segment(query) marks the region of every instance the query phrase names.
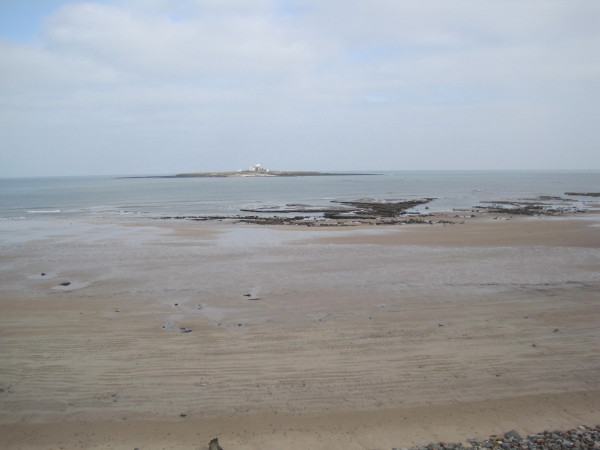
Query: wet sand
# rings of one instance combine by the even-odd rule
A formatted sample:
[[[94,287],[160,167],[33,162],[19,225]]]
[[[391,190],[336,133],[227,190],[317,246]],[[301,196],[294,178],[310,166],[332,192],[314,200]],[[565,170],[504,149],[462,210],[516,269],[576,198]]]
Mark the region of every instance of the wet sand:
[[[87,223],[30,221],[0,223],[0,447],[15,449],[45,448],[184,449],[206,448],[210,439],[217,436],[224,449],[390,449],[436,441],[463,441],[515,429],[522,433],[600,423],[600,231],[598,216],[497,220],[482,216],[461,224],[319,229],[182,222]]]

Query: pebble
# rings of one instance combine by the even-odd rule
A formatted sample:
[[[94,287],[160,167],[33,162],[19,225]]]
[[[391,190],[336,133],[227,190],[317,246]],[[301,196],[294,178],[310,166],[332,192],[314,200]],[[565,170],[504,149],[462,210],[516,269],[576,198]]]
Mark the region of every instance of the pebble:
[[[600,450],[600,424],[594,427],[580,426],[575,429],[564,431],[544,431],[540,433],[530,434],[526,438],[522,438],[516,430],[512,430],[506,433],[502,437],[494,435],[487,439],[480,441],[472,439],[468,439],[466,445],[461,443],[433,443],[423,446],[412,447],[408,450],[469,450],[498,449],[543,450],[566,449],[589,449]]]

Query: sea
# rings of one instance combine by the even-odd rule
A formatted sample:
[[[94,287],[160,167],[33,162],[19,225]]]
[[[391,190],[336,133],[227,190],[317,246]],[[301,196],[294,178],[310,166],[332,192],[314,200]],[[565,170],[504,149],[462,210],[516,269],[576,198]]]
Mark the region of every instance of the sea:
[[[573,199],[577,206],[582,208],[594,198],[566,195],[566,192],[600,192],[600,171],[382,171],[354,173],[331,176],[281,177],[181,178],[103,176],[69,177],[0,178],[0,220],[29,220],[58,218],[71,219],[160,218],[178,216],[236,216],[257,213],[243,210],[262,209],[264,215],[275,215],[268,211],[298,205],[315,207],[331,206],[332,202],[360,200],[392,201],[429,198],[435,199],[417,208],[426,208],[430,211],[449,211],[480,206],[484,202],[525,200],[544,196],[551,197]]]

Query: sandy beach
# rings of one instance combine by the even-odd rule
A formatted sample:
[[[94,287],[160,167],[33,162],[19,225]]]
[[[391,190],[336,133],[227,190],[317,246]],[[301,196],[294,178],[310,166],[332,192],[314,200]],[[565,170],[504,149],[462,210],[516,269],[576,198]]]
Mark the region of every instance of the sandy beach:
[[[600,215],[595,211],[573,216],[499,219],[484,215],[452,224],[357,227],[322,229],[176,221],[75,222],[71,221],[3,221],[0,226],[0,447],[8,449],[203,449],[216,436],[224,449],[390,449],[441,441],[461,442],[515,429],[522,433],[600,423]]]

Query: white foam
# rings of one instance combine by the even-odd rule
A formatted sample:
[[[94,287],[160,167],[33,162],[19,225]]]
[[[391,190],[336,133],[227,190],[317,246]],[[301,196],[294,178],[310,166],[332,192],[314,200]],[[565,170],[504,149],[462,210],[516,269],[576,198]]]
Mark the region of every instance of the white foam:
[[[31,214],[51,214],[63,212],[59,209],[55,209],[57,210],[28,210],[27,212]]]

